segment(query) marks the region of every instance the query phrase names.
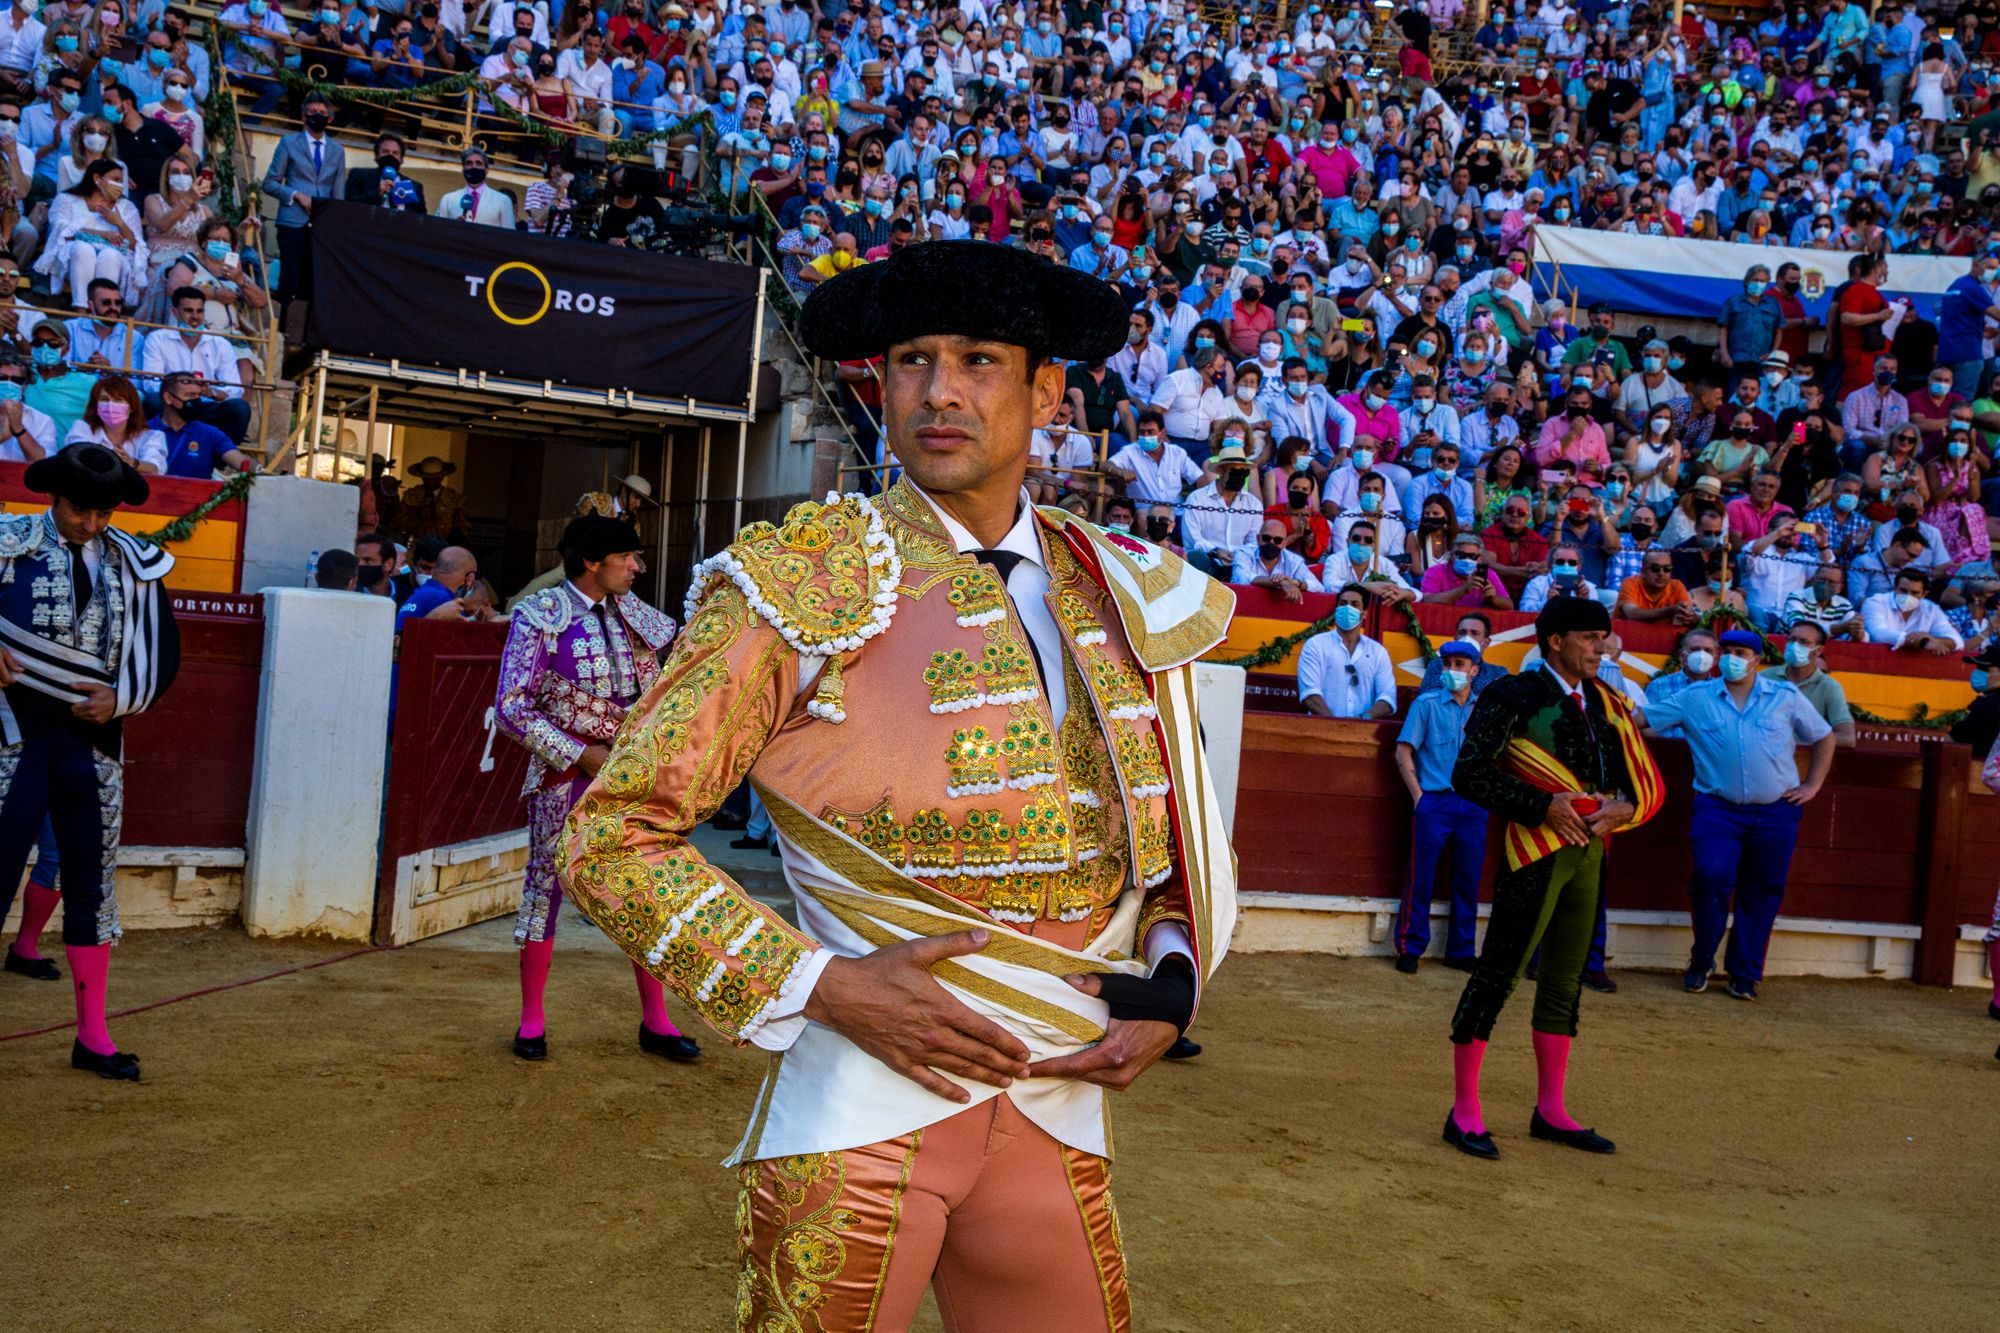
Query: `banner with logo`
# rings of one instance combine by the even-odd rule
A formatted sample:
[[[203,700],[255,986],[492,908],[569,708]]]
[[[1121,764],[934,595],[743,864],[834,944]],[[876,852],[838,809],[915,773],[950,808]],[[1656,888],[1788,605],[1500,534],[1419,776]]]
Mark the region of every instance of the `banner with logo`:
[[[1745,274],[1752,265],[1763,264],[1773,272],[1786,262],[1801,265],[1801,300],[1810,315],[1823,318],[1831,291],[1847,280],[1851,252],[1636,235],[1542,224],[1536,227],[1535,289],[1539,294],[1559,290],[1566,300],[1574,289],[1579,306],[1603,302],[1615,310],[1713,321],[1723,302],[1742,291]],[[1884,297],[1909,296],[1916,313],[1935,323],[1941,296],[1953,281],[1970,273],[1970,259],[1890,255]]]
[[[562,383],[741,407],[749,405],[760,270],[744,265],[701,261],[333,201],[317,209],[310,231],[310,306],[304,342],[314,349]]]

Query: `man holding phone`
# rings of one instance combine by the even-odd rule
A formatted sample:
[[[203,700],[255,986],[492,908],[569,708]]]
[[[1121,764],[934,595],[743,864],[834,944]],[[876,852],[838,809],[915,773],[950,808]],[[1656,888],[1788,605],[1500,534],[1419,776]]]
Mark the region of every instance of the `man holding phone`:
[[[497,621],[505,618],[491,606],[472,595],[478,584],[477,557],[466,548],[454,546],[440,552],[431,578],[416,588],[397,611],[396,626],[399,633],[408,621],[415,619]]]

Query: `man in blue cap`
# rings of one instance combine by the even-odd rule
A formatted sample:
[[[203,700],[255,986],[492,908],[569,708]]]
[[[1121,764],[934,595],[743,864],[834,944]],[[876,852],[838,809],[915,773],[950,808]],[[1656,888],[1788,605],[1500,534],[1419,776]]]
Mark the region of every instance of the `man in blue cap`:
[[[1695,804],[1690,831],[1695,863],[1690,887],[1694,941],[1684,985],[1689,994],[1705,991],[1725,932],[1729,935],[1725,964],[1730,977],[1728,994],[1744,1001],[1756,999],[1772,930],[1779,911],[1804,805],[1822,789],[1837,744],[1831,728],[1795,684],[1758,674],[1766,643],[1759,634],[1733,629],[1721,635],[1720,679],[1698,683],[1667,698],[1649,698],[1644,710],[1645,724],[1654,733],[1676,726],[1691,748],[1695,771]],[[1794,751],[1799,743],[1813,746],[1809,773],[1800,781]],[[1733,899],[1734,929],[1729,929]]]
[[[1430,910],[1438,862],[1449,849],[1451,869],[1449,931],[1445,951],[1445,965],[1469,972],[1476,965],[1475,936],[1478,894],[1486,840],[1486,811],[1453,791],[1452,773],[1474,702],[1473,683],[1483,663],[1480,645],[1460,638],[1444,644],[1439,653],[1441,687],[1419,692],[1399,733],[1395,749],[1397,769],[1414,802],[1410,866],[1395,925],[1396,968],[1401,973],[1415,973],[1430,941]]]

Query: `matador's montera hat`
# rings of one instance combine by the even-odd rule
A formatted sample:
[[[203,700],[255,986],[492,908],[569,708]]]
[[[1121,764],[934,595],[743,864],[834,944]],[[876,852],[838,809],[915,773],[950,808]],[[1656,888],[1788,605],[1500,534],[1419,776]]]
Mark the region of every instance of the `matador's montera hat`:
[[[800,322],[801,341],[812,354],[837,361],[879,357],[893,345],[924,336],[955,335],[1020,346],[1049,357],[1086,362],[1105,360],[1126,343],[1131,309],[1115,286],[1021,250],[986,241],[930,241],[904,248],[885,259],[851,268],[818,285],[805,301]]]
[[[630,522],[593,513],[588,513],[572,519],[566,526],[559,541],[559,550],[586,561],[601,561],[612,555],[642,550],[644,543]]]
[[[105,510],[144,503],[151,491],[143,475],[103,445],[79,441],[28,465],[23,480],[30,490],[64,499],[84,509]]]

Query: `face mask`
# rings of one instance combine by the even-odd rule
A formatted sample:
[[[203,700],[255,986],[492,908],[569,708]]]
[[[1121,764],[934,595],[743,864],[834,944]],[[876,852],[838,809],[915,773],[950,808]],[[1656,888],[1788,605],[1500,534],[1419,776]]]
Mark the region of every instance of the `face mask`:
[[[1462,577],[1468,577],[1474,573],[1478,566],[1477,558],[1461,556],[1453,559],[1452,566],[1453,570]]]
[[[1749,673],[1751,665],[1748,659],[1732,654],[1722,657],[1720,664],[1721,673],[1725,681],[1736,682],[1745,678]]]
[[[1372,467],[1374,456],[1373,451],[1365,448],[1357,448],[1351,451],[1351,465],[1357,473],[1364,473]],[[1364,508],[1366,498],[1364,495]]]
[[[789,171],[794,161],[791,155],[783,153],[773,153],[769,159],[773,170],[781,172]]]
[[[87,151],[94,152],[103,152],[107,146],[108,137],[100,133],[91,133],[83,136],[83,144]]]
[[[1970,682],[1972,687],[1976,692],[1983,693],[1988,690],[1991,678],[1987,669],[1983,668],[1977,668],[1971,673]]]
[[[65,54],[74,53],[79,49],[80,42],[78,37],[71,35],[58,35],[55,39],[55,46],[58,51]],[[73,103],[64,108],[72,111],[76,108]],[[69,94],[64,94],[64,99],[71,99],[75,95]]]
[[[1795,640],[1788,643],[1785,652],[1786,663],[1794,668],[1803,668],[1811,663],[1813,655],[1813,647]]]
[[[1768,284],[1760,280],[1751,280],[1746,283],[1746,293],[1754,299],[1761,296]]]
[[[1886,388],[1892,385],[1895,377],[1893,372],[1885,371],[1878,371],[1874,377],[1874,383],[1881,388]]]
[[[168,178],[168,183],[171,190],[181,192],[191,190],[193,185],[193,177],[185,173],[171,173]]]
[[[1730,438],[1741,441],[1749,439],[1753,428],[1742,426],[1732,426],[1729,432]]]
[[[483,167],[468,167],[462,169],[462,174],[468,185],[477,186],[482,184],[487,177],[487,169]]]
[[[1350,632],[1358,628],[1363,618],[1362,610],[1349,604],[1344,604],[1335,609],[1334,618],[1336,626],[1344,632]]]
[[[1163,437],[1156,435],[1151,436],[1141,435],[1140,440],[1141,448],[1147,452],[1158,452],[1163,448],[1164,442]]]
[[[1685,655],[1685,666],[1687,674],[1694,676],[1705,676],[1715,665],[1715,655],[1706,649],[1695,649]]]
[[[1469,674],[1463,670],[1455,669],[1443,669],[1440,674],[1441,682],[1448,692],[1455,694],[1468,688],[1470,681]]]
[[[1428,358],[1433,355],[1436,349],[1436,342],[1426,339],[1417,341],[1415,348],[1416,353],[1419,357]]]
[[[1642,357],[1642,368],[1649,373],[1658,373],[1662,368],[1662,358],[1650,355]]]
[[[55,346],[43,344],[38,344],[33,347],[31,354],[33,360],[36,365],[42,367],[53,367],[59,364],[62,358],[62,349]]]
[[[21,385],[12,381],[0,381],[0,402],[12,402],[22,400],[23,390]]]
[[[1456,248],[1458,258],[1462,261],[1466,261],[1472,258],[1474,251],[1474,247],[1470,245],[1459,245]]]
[[[1552,566],[1553,577],[1557,580],[1569,579],[1573,580],[1579,576],[1579,566],[1573,563],[1565,562],[1559,562]]]
[[[1913,612],[1917,607],[1921,599],[1917,595],[1904,592],[1899,592],[1894,595],[1894,603],[1898,610],[1906,614]]]
[[[115,429],[124,425],[129,417],[129,406],[124,402],[113,400],[105,400],[98,403],[97,414],[100,420],[106,427]]]
[[[803,223],[800,229],[803,239],[810,241],[818,239],[821,233],[820,225],[813,223]]]
[[[1955,439],[1948,442],[1946,451],[1948,456],[1953,459],[1962,459],[1969,453],[1969,443],[1961,439]]]
[[[1285,386],[1288,395],[1295,399],[1303,399],[1308,393],[1310,386],[1309,382],[1303,381],[1288,381]]]

